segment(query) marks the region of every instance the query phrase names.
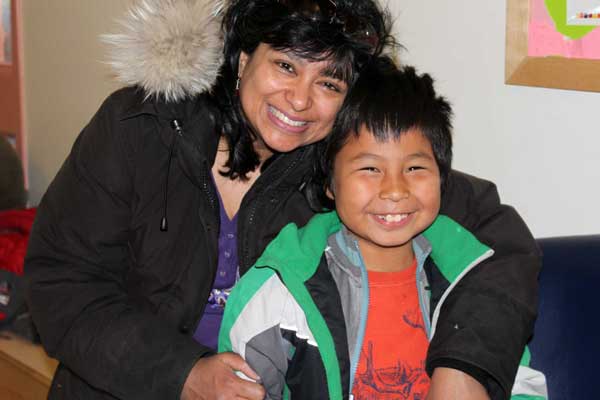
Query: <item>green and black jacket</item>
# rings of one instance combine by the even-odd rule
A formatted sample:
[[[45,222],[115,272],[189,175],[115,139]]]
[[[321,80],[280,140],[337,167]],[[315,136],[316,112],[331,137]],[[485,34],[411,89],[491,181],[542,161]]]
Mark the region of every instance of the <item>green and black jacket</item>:
[[[297,399],[348,399],[350,395],[366,324],[369,298],[367,276],[356,241],[340,222],[336,212],[315,216],[302,230],[293,224],[286,226],[235,288],[229,299],[220,335],[219,351],[233,351],[243,356],[260,376],[270,399],[290,398]],[[431,227],[412,241],[418,264],[416,283],[427,334],[431,342],[437,333],[438,323],[445,301],[465,275],[494,254],[493,250],[479,242],[472,234],[448,217],[440,215]],[[512,399],[546,399],[546,389],[544,375],[529,368],[529,352],[525,349],[512,390]],[[469,329],[457,323],[452,329]],[[427,369],[430,374],[433,369],[427,364]]]

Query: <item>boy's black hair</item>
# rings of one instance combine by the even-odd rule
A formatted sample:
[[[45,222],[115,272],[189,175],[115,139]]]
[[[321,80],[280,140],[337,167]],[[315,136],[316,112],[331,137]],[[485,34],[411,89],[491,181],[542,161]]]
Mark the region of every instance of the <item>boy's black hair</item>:
[[[247,173],[253,171],[259,164],[259,159],[253,147],[255,135],[245,117],[235,88],[238,75],[239,58],[242,51],[251,55],[262,42],[278,50],[287,51],[313,61],[331,60],[334,75],[351,85],[354,81],[358,70],[371,58],[381,53],[384,47],[395,44],[390,32],[391,25],[388,11],[381,10],[375,0],[231,0],[224,16],[222,29],[224,36],[224,61],[216,84],[212,92],[212,98],[217,104],[220,111],[219,124],[230,148],[229,158],[226,164],[227,171],[221,172],[225,177],[245,179]]]
[[[333,203],[325,199],[323,188],[329,187],[336,156],[351,136],[358,136],[361,128],[366,127],[377,140],[383,141],[398,138],[411,129],[419,129],[431,145],[434,156],[439,169],[443,188],[451,168],[452,154],[452,127],[451,122],[452,112],[450,104],[442,97],[437,95],[433,86],[433,79],[428,74],[418,75],[414,68],[406,66],[399,69],[388,57],[379,57],[374,59],[363,68],[358,79],[348,94],[334,124],[331,134],[320,146],[322,156],[317,163],[316,183],[321,193],[310,192],[311,196],[317,196],[320,202],[325,204],[327,208],[333,208]],[[312,197],[313,207],[316,198]]]

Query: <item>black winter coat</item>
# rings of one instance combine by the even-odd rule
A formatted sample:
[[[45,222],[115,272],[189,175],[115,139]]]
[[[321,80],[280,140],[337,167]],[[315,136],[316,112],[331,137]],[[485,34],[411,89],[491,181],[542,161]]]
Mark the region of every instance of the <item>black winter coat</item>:
[[[215,277],[220,212],[215,188],[209,173],[215,157],[219,130],[208,111],[209,105],[204,96],[172,105],[144,99],[143,93],[131,87],[112,94],[78,137],[71,152],[41,202],[31,237],[25,268],[30,309],[47,353],[61,361],[50,391],[49,399],[178,399],[186,377],[197,360],[212,352],[191,339]],[[447,302],[428,355],[429,367],[448,366],[466,371],[494,391],[509,393],[523,348],[532,331],[536,310],[537,292],[536,281],[540,263],[535,242],[514,209],[500,204],[494,184],[452,171],[443,200],[443,212],[476,234],[478,239],[496,249],[496,255],[462,280]],[[290,222],[303,226],[313,214],[301,190],[311,171],[311,146],[278,157],[267,167],[245,197],[238,214],[238,250],[241,274],[246,271],[283,226]],[[160,231],[160,223],[166,208],[169,231]],[[180,133],[174,127],[174,118],[183,128]],[[491,325],[489,315],[495,315],[495,323]],[[173,155],[169,169],[171,147]]]

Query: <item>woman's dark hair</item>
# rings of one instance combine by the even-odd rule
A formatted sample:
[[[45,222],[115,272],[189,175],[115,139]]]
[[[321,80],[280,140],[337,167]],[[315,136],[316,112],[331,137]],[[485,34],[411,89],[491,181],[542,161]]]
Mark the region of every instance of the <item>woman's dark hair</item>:
[[[259,159],[253,147],[253,141],[256,136],[244,115],[235,87],[238,75],[239,58],[242,51],[251,55],[262,42],[280,51],[288,51],[303,58],[316,61],[331,60],[334,75],[351,85],[354,81],[359,70],[369,59],[380,54],[385,47],[393,44],[389,14],[380,9],[374,0],[232,0],[225,13],[222,29],[224,36],[224,60],[219,77],[212,92],[212,97],[220,111],[220,126],[229,146],[229,158],[225,166],[227,170],[221,172],[225,177],[245,179],[247,173],[253,171],[259,164]]]
[[[330,185],[336,155],[352,136],[357,137],[363,126],[375,136],[376,140],[385,141],[398,138],[411,129],[419,129],[431,145],[434,156],[439,169],[443,189],[451,168],[452,152],[451,118],[452,114],[451,106],[444,98],[437,95],[433,86],[433,79],[428,74],[418,75],[413,67],[398,68],[388,57],[378,57],[367,64],[361,71],[360,76],[348,94],[337,117],[330,135],[319,146],[315,163],[316,169],[312,195],[317,197],[326,208],[333,208],[332,202],[326,199],[324,190]]]

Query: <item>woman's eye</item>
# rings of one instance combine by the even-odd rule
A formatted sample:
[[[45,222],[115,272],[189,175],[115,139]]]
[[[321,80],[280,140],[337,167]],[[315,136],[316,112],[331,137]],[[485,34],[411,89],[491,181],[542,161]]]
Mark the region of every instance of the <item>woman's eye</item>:
[[[326,89],[337,92],[341,92],[341,89],[336,85],[330,82],[325,82],[322,84]]]
[[[279,68],[285,70],[286,72],[293,73],[294,71],[294,69],[292,65],[286,62],[279,61],[277,64]]]
[[[409,172],[413,172],[419,170],[424,170],[425,168],[421,166],[411,166],[407,168],[408,173]]]

